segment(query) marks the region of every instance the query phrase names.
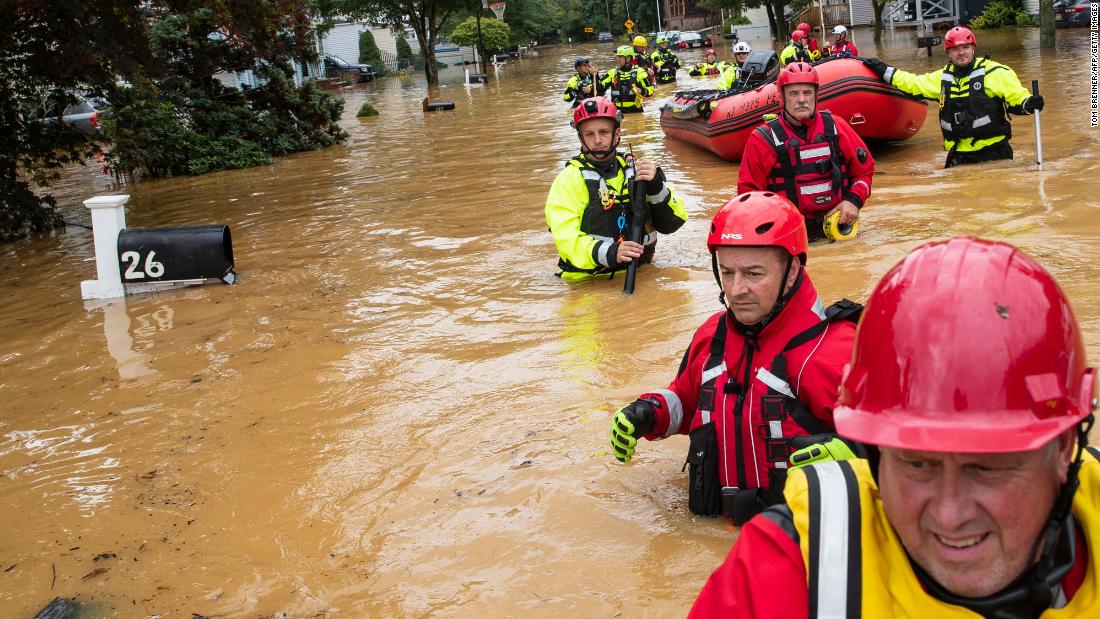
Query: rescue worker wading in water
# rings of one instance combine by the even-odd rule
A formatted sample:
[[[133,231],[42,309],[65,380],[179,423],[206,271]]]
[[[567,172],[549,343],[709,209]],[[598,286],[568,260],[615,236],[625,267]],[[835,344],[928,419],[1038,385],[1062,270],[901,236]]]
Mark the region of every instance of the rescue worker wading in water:
[[[563,96],[563,101],[572,102],[572,108],[576,108],[582,100],[598,95],[596,84],[596,77],[593,71],[589,57],[578,57],[575,61],[575,68],[576,72],[567,82]]]
[[[781,69],[777,82],[783,110],[779,118],[771,120],[754,130],[748,139],[740,167],[737,191],[769,190],[784,194],[796,205],[805,218],[811,241],[826,236],[835,239],[854,232],[859,213],[871,193],[874,161],[865,144],[846,122],[827,111],[816,111],[818,76],[814,67],[805,63],[794,63]]]
[[[939,120],[944,137],[944,148],[948,151],[945,168],[971,163],[1014,158],[1010,143],[1011,125],[1006,112],[1017,115],[1029,115],[1044,108],[1042,96],[1032,96],[1020,82],[1013,70],[986,57],[976,58],[974,33],[967,28],[954,27],[944,36],[944,45],[950,62],[942,69],[919,76],[893,67],[876,58],[867,58],[862,61],[886,82],[907,93],[929,99],[938,99],[940,106]]]
[[[685,204],[665,182],[664,172],[651,161],[640,159],[631,164],[616,149],[620,141],[620,115],[615,106],[604,97],[584,100],[574,112],[573,120],[581,145],[581,153],[569,161],[553,182],[546,200],[545,214],[559,257],[559,276],[566,282],[580,282],[599,276],[609,277],[626,269],[631,261],[651,262],[658,233],[671,234],[680,228],[687,219]],[[641,244],[624,240],[632,220],[630,180],[646,181],[648,212],[645,238]]]
[[[632,65],[635,53],[632,47],[623,45],[616,49],[616,55],[618,66],[608,71],[605,77],[599,84],[599,88],[607,94],[622,113],[638,113],[643,111],[643,97],[650,96],[654,93],[654,87],[649,80],[647,70]]]
[[[1080,329],[1067,299],[1048,272],[1011,245],[964,237],[920,246],[887,273],[869,298],[834,416],[841,437],[869,446],[866,459],[832,458],[791,471],[785,489],[786,505],[773,507],[744,526],[728,558],[710,577],[692,608],[691,617],[774,619],[831,618],[990,619],[1079,619],[1100,617],[1100,452],[1086,445],[1095,410],[1096,369],[1089,367]]]
[[[676,72],[681,64],[678,56],[669,49],[669,42],[667,37],[661,36],[656,39],[658,48],[650,56],[654,68],[656,72],[656,82],[660,84],[672,83],[676,81]]]
[[[705,53],[705,60],[689,70],[689,75],[698,77],[703,76],[721,75],[730,65],[724,61],[717,60],[717,52],[712,48],[708,48]]]
[[[613,454],[622,462],[631,461],[638,439],[656,440],[679,434],[690,434],[688,507],[693,514],[708,516],[724,515],[740,525],[766,507],[781,501],[788,456],[801,444],[796,441],[820,442],[833,432],[832,413],[843,366],[849,358],[860,306],[846,300],[825,309],[805,269],[808,247],[804,218],[781,194],[751,191],[731,199],[714,216],[707,241],[713,273],[722,291],[719,299],[726,309],[711,316],[696,332],[672,383],[665,389],[653,390],[615,413],[610,424]]]
[[[719,90],[730,90],[735,86],[741,74],[741,68],[744,64],[752,50],[748,43],[744,42],[738,42],[733,48],[735,62],[726,68],[722,73],[716,87]]]
[[[805,46],[806,40],[806,34],[800,30],[794,30],[790,36],[790,43],[781,51],[780,58],[781,65],[785,66],[797,62],[811,63],[813,60],[810,50]]]

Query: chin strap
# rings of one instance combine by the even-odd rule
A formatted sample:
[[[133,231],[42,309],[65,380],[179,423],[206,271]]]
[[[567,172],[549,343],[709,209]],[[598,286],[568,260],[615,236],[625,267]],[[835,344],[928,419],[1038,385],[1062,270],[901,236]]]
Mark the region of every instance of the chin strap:
[[[716,252],[711,252],[712,272],[720,288],[719,301],[726,310],[732,322],[740,333],[758,332],[764,328],[783,308],[799,289],[803,279],[802,274],[799,275],[788,293],[784,294],[783,290],[793,264],[795,257],[788,254],[787,262],[782,276],[780,289],[772,309],[763,319],[753,325],[746,325],[737,320],[732,311],[726,303],[724,291],[719,273]]]
[[[1001,591],[983,598],[963,598],[947,591],[910,558],[910,562],[922,583],[933,596],[948,603],[962,606],[989,619],[1025,619],[1036,618],[1055,604],[1061,581],[1074,565],[1076,555],[1074,526],[1071,514],[1072,501],[1079,485],[1079,473],[1084,449],[1088,441],[1088,434],[1094,422],[1094,416],[1090,414],[1077,427],[1077,450],[1075,458],[1068,468],[1066,481],[1061,488],[1041,537],[1036,542],[1035,549],[1038,559],[1035,563]]]
[[[615,152],[621,141],[621,137],[616,137],[614,142],[609,149],[595,150],[589,149],[581,137],[578,129],[578,138],[581,143],[581,152],[587,155],[591,155],[598,159],[603,159]],[[619,128],[618,124],[615,125],[615,131]]]

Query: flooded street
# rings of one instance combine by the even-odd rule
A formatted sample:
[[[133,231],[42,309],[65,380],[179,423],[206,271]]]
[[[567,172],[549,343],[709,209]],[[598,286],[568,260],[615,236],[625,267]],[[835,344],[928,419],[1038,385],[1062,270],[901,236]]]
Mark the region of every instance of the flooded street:
[[[711,216],[735,191],[737,167],[689,144],[665,140],[659,125],[659,106],[675,89],[661,86],[643,116],[626,117],[622,142],[659,163],[688,204],[690,222],[660,243],[654,265],[639,270],[637,294],[624,299],[621,280],[569,287],[553,276],[556,257],[542,210],[550,182],[578,145],[560,94],[576,55],[591,55],[601,70],[611,67],[611,45],[545,47],[539,56],[506,65],[486,86],[463,86],[460,69],[446,69],[436,98],[455,101],[454,112],[422,114],[423,78],[392,78],[344,90],[347,144],[283,158],[261,168],[130,184],[127,223],[133,227],[229,224],[241,284],[208,286],[105,303],[81,302],[79,282],[96,276],[90,231],[71,226],[63,234],[0,246],[0,505],[0,617],[29,617],[57,595],[92,603],[98,616],[454,616],[674,617],[685,614],[708,575],[723,560],[737,533],[726,521],[691,517],[686,505],[685,436],[641,445],[631,465],[620,465],[607,450],[610,413],[643,391],[668,384],[697,325],[720,308],[703,238]],[[1088,29],[1059,31],[1056,51],[1039,54],[1037,29],[979,32],[979,50],[1014,68],[1025,84],[1041,79],[1044,173],[1035,172],[1033,118],[1013,117],[1015,161],[946,169],[934,102],[920,134],[905,143],[874,148],[878,173],[857,240],[811,248],[809,267],[823,300],[865,299],[879,277],[910,249],[929,240],[967,233],[1015,243],[1044,264],[1067,291],[1083,327],[1091,363],[1100,365],[1100,265],[1100,129],[1089,129]],[[90,168],[71,171],[55,192],[66,220],[89,223],[83,199],[110,191],[110,179]],[[876,53],[901,68],[924,73],[944,65],[943,50],[916,51],[909,32],[900,32]],[[870,30],[858,29],[854,37],[866,56],[873,51]],[[382,112],[378,118],[353,118],[365,99]],[[680,72],[680,89],[707,85]],[[694,49],[681,56],[693,65],[702,54]]]

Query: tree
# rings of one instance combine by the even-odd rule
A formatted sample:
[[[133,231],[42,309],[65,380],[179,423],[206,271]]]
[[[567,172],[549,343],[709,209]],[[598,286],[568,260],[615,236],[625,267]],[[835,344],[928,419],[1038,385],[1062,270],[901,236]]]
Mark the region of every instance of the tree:
[[[352,18],[381,20],[390,26],[395,31],[402,29],[406,24],[414,29],[424,63],[425,76],[429,85],[438,85],[438,73],[435,48],[440,32],[444,29],[446,24],[459,10],[473,8],[473,0],[335,0],[323,11],[334,11]]]
[[[83,161],[100,150],[97,143],[59,120],[66,105],[77,102],[74,95],[78,90],[90,96],[102,96],[120,78],[137,79],[138,60],[144,57],[146,26],[140,0],[67,0],[63,2],[0,2],[0,243],[64,225],[51,195],[36,196],[31,185],[44,187],[57,178],[62,167]]]
[[[477,18],[469,17],[455,27],[453,31],[448,35],[448,39],[453,43],[460,46],[477,46],[482,58],[482,67],[487,66],[487,57],[492,50],[502,49],[508,46],[510,31],[508,24],[492,18],[480,18],[480,26],[483,45],[479,45]]]
[[[543,0],[508,0],[504,20],[510,27],[511,34],[509,42],[513,45],[525,45],[555,32],[559,26],[564,15],[564,11],[560,4]]]
[[[1040,47],[1045,48],[1055,48],[1055,28],[1053,8],[1053,0],[1039,0]],[[1096,7],[1094,3],[1091,10],[1096,12]]]
[[[129,172],[140,170],[150,177],[201,173],[268,163],[272,157],[299,151],[322,148],[347,138],[337,123],[344,103],[321,92],[312,80],[299,87],[294,84],[294,64],[304,67],[317,60],[312,23],[307,5],[298,0],[271,0],[261,3],[230,3],[189,0],[163,0],[145,3],[152,6],[146,80],[131,86],[114,88],[111,95],[115,114],[104,122],[104,132],[115,142],[108,156],[114,169]],[[225,86],[214,74],[251,70],[259,82],[254,87],[234,88]]]
[[[369,63],[374,67],[379,75],[384,75],[386,72],[386,66],[381,56],[381,52],[376,43],[373,35],[369,30],[365,30],[360,33],[359,40],[359,55],[361,63]]]
[[[874,14],[873,41],[876,43],[880,43],[884,26],[883,23],[883,15],[885,7],[889,4],[891,0],[872,0]]]

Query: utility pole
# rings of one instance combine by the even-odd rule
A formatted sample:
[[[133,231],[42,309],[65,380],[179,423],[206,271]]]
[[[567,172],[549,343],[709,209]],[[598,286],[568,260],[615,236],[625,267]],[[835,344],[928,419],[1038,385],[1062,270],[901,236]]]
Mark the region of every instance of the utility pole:
[[[605,7],[607,18],[608,32],[612,34],[612,24],[610,16],[609,4],[609,0],[605,0]]]
[[[662,31],[663,27],[661,17],[661,4],[662,0],[656,0],[657,18],[657,24],[656,31]]]

